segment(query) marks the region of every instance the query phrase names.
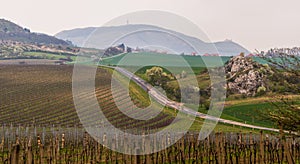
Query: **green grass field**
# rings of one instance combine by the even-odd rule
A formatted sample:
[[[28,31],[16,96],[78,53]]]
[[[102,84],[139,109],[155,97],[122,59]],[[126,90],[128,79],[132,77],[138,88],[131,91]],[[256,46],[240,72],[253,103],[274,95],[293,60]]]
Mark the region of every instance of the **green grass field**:
[[[187,65],[193,69],[195,73],[197,73],[207,66],[215,67],[218,66],[222,65],[231,58],[229,57],[212,57],[190,56],[183,56],[167,54],[149,53],[126,53],[128,54],[119,55],[115,57],[105,58],[103,58],[102,62],[101,60],[99,64],[108,65],[116,65],[126,67],[133,67],[157,65],[161,66],[170,67],[174,68],[175,67],[182,71],[182,68],[186,67]],[[125,59],[129,59],[125,61]]]
[[[225,107],[224,111],[223,112],[223,118],[226,118],[226,116],[230,116],[231,117],[227,119],[232,119],[240,122],[244,122],[248,124],[250,124],[267,127],[271,127],[271,128],[275,126],[274,123],[268,120],[263,120],[262,117],[259,116],[259,113],[267,109],[269,109],[273,107],[270,103],[264,102],[260,102],[262,103],[246,104],[242,104]]]
[[[229,105],[224,107],[223,112],[221,116],[221,118],[225,119],[232,120],[244,123],[260,126],[273,128],[275,126],[274,123],[268,120],[263,120],[261,116],[260,118],[259,112],[261,112],[264,110],[272,108],[272,106],[268,103],[267,103],[261,102],[263,103],[247,104]],[[203,107],[199,107],[199,112],[203,113],[207,113],[208,111]],[[188,107],[195,108],[195,106],[190,104],[187,104]],[[225,101],[230,103],[230,100]]]

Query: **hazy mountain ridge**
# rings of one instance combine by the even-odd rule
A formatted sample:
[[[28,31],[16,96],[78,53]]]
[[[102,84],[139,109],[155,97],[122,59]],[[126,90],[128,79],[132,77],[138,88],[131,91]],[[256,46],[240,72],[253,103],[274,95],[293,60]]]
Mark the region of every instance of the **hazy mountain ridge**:
[[[198,55],[202,55],[207,53],[212,54],[218,54],[226,56],[234,56],[239,54],[243,52],[247,54],[249,51],[240,45],[231,41],[226,40],[221,42],[211,43],[207,43],[197,38],[185,35],[181,33],[150,25],[144,25],[139,24],[135,25],[124,25],[120,26],[100,27],[92,27],[75,29],[62,31],[55,35],[58,38],[65,40],[70,40],[74,44],[78,46],[86,46],[92,48],[104,49],[108,47],[112,46],[111,43],[119,44],[123,43],[131,47],[144,47],[150,45],[158,45],[164,47],[168,47],[171,52],[171,50],[176,51],[173,53],[183,53],[190,54],[195,51],[194,47],[200,51]],[[116,42],[114,42],[116,38],[120,39]],[[196,47],[190,46],[189,42],[190,43]],[[127,36],[122,38],[125,34]],[[99,43],[94,45],[93,43]]]

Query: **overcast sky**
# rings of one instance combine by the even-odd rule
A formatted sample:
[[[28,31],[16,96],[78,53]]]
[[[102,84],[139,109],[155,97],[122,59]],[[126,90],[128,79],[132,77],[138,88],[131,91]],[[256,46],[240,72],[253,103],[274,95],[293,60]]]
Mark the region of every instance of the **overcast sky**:
[[[251,51],[255,49],[264,50],[274,47],[289,47],[300,46],[300,0],[125,0],[87,0],[83,1],[71,0],[1,0],[0,13],[0,18],[4,18],[14,22],[22,26],[27,27],[36,32],[41,32],[53,35],[63,30],[81,27],[96,26],[100,26],[114,18],[127,13],[142,10],[159,10],[168,11],[183,16],[198,25],[212,41],[221,41],[226,39],[230,39],[242,45]]]

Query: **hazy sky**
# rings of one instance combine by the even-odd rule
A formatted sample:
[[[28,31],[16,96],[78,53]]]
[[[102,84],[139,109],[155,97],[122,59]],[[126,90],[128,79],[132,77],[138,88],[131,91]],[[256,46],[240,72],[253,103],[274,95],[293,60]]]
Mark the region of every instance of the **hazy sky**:
[[[201,0],[109,0],[105,1],[99,0],[84,0],[86,1],[67,0],[0,0],[0,18],[5,18],[25,27],[27,27],[36,32],[41,32],[53,35],[63,30],[81,27],[96,26],[100,26],[114,18],[127,13],[142,10],[160,10],[172,12],[188,19],[198,25],[208,36],[213,41],[221,41],[226,39],[230,39],[239,43],[251,51],[256,48],[260,50],[265,50],[272,47],[287,47],[300,46],[300,0]]]

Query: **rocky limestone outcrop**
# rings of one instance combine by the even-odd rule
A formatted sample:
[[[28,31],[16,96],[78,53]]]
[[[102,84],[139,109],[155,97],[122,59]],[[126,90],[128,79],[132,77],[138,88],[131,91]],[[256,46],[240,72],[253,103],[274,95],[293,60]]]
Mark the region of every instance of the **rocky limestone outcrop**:
[[[230,95],[231,94],[242,94],[248,96],[254,96],[259,93],[264,92],[266,92],[267,88],[267,76],[271,74],[271,69],[267,66],[262,65],[252,60],[252,58],[246,57],[245,58],[243,54],[239,55],[232,58],[226,63],[225,67],[227,82],[227,89]]]

